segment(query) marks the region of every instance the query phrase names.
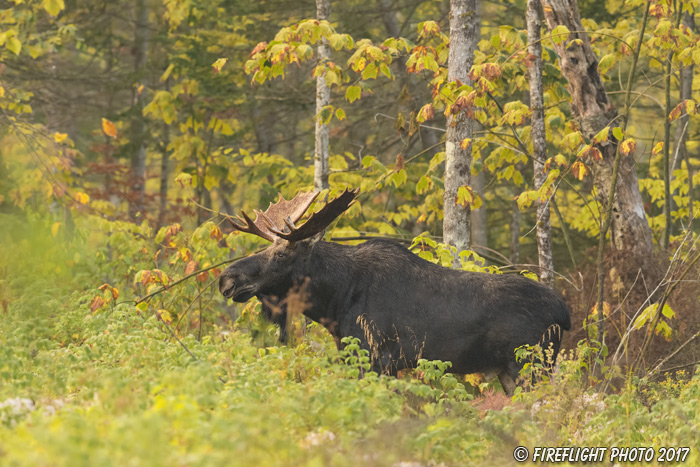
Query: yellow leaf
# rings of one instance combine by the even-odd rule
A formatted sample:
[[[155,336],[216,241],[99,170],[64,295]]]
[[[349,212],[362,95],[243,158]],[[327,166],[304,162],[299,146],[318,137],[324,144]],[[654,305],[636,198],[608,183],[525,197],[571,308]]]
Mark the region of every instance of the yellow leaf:
[[[165,82],[168,79],[174,68],[174,64],[171,63],[162,75],[161,74],[160,80],[161,82]]]
[[[88,203],[90,200],[90,198],[88,194],[80,192],[79,192],[74,195],[74,199],[79,202],[79,203],[84,205]]]
[[[520,274],[536,282],[539,282],[539,277],[535,273],[530,271],[524,270],[525,271],[521,271]]]
[[[158,311],[158,314],[162,321],[163,321],[167,324],[173,323],[172,322],[172,318],[171,314],[167,311],[163,309],[162,309]]]
[[[65,7],[64,0],[43,0],[42,5],[45,10],[52,16],[57,16]]]
[[[51,230],[52,236],[55,237],[57,236],[61,223],[59,222],[57,222],[52,225]]]
[[[56,143],[60,143],[64,141],[67,137],[67,135],[68,134],[64,133],[55,132],[53,136]]]
[[[211,65],[214,69],[216,74],[218,74],[223,67],[227,62],[227,58],[219,58]]]
[[[576,161],[571,167],[571,171],[574,176],[579,180],[583,180],[584,177],[589,173],[589,169],[580,161]]]
[[[139,96],[143,94],[142,93],[144,89],[144,85],[142,84],[137,87],[137,93]]]
[[[472,139],[470,138],[466,138],[462,140],[460,144],[461,149],[466,150],[468,149],[472,141]]]
[[[178,175],[175,179],[176,182],[180,184],[181,187],[185,187],[187,185],[192,185],[192,175],[183,172]]]
[[[116,127],[113,122],[110,121],[104,118],[102,118],[102,128],[104,133],[108,136],[115,138],[117,137],[117,131]]]
[[[629,155],[634,154],[636,147],[636,142],[633,138],[629,138],[624,140],[621,144],[620,148],[621,152],[625,155]]]
[[[602,309],[604,317],[605,316],[609,316],[610,312],[611,312],[611,308],[609,303],[604,301]],[[591,308],[591,309],[589,313],[590,316],[597,316],[598,311],[599,307],[597,303]]]
[[[22,47],[22,43],[14,36],[10,36],[12,37],[7,38],[5,44],[6,48],[13,52],[15,55],[19,55]]]

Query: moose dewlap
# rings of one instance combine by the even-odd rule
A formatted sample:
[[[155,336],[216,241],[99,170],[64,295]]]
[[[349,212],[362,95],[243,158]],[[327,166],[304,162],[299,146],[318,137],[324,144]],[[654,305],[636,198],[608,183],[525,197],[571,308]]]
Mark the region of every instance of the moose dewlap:
[[[302,287],[305,301],[305,315],[326,327],[339,345],[342,338],[348,336],[359,338],[363,347],[370,351],[374,371],[395,375],[401,369],[414,367],[419,359],[451,361],[454,373],[497,372],[506,392],[513,393],[515,380],[523,364],[516,362],[514,349],[526,344],[552,348],[554,359],[559,351],[562,331],[570,329],[569,311],[562,299],[547,287],[520,275],[496,275],[450,269],[425,261],[399,244],[389,240],[372,240],[351,246],[322,241],[323,231],[335,219],[350,207],[360,190],[346,190],[299,226],[296,225],[318,194],[312,192],[299,194],[290,202],[282,198],[263,212],[257,210],[255,222],[245,213],[237,221],[229,220],[237,230],[254,234],[271,241],[272,245],[262,252],[235,262],[222,273],[218,284],[221,294],[238,302],[244,302],[255,296],[261,301],[264,315],[280,326],[280,340],[286,341],[286,298],[289,293]]]

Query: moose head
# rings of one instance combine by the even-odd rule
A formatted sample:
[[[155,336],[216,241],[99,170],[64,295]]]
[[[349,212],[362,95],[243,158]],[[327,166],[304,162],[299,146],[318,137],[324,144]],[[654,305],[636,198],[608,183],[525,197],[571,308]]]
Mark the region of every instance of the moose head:
[[[228,220],[236,230],[253,234],[272,242],[271,246],[259,253],[239,261],[228,267],[222,274],[219,280],[219,289],[225,298],[231,298],[236,302],[244,302],[255,296],[259,298],[268,297],[284,297],[294,284],[302,279],[308,266],[313,246],[322,238],[325,228],[352,205],[360,190],[347,190],[312,215],[302,225],[296,225],[317,197],[319,192],[305,192],[297,194],[292,200],[285,200],[281,195],[278,202],[270,205],[265,212],[255,210],[256,217],[254,221],[244,212],[236,221],[227,216]]]

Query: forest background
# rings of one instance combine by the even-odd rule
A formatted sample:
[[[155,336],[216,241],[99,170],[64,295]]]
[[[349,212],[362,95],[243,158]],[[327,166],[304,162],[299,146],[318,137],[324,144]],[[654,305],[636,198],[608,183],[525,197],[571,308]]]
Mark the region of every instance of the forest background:
[[[249,464],[372,465],[499,464],[511,462],[514,447],[593,445],[691,447],[688,462],[698,462],[700,382],[693,369],[700,360],[700,292],[698,288],[699,132],[694,73],[700,54],[694,18],[698,2],[676,0],[497,2],[388,0],[343,2],[150,0],[114,1],[14,0],[0,5],[0,460],[10,465],[96,465]],[[372,374],[356,379],[368,356],[353,342],[340,352],[324,330],[297,317],[298,335],[288,347],[276,344],[276,329],[261,319],[256,300],[240,307],[226,302],[216,289],[216,278],[227,264],[265,246],[262,240],[234,232],[217,212],[237,215],[314,188],[330,199],[347,187],[361,187],[360,199],[327,233],[326,240],[354,243],[376,236],[395,238],[424,258],[448,266],[495,273],[525,273],[558,289],[573,310],[558,374],[508,400],[496,381],[480,375],[454,376],[443,362],[423,362],[416,372],[397,379]],[[475,7],[472,64],[457,82],[450,71],[450,22],[458,5]],[[468,179],[445,197],[454,150],[468,156]],[[460,241],[448,241],[447,206],[456,208],[471,225]],[[472,135],[450,141],[454,119],[472,122]],[[542,106],[532,97],[540,68]]]

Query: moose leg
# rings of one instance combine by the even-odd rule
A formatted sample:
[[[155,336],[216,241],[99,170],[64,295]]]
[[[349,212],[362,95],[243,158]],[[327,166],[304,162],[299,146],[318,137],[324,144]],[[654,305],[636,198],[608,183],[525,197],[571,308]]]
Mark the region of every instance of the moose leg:
[[[513,396],[516,386],[515,380],[513,379],[508,370],[502,370],[498,375],[499,380],[505,392],[509,397]]]

